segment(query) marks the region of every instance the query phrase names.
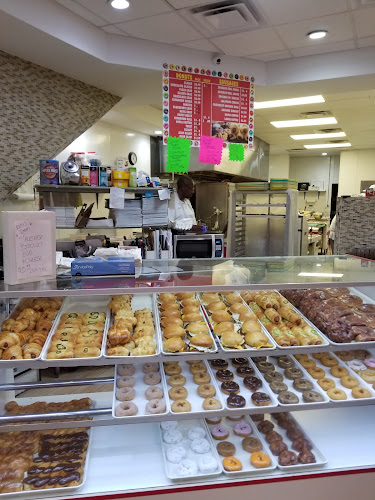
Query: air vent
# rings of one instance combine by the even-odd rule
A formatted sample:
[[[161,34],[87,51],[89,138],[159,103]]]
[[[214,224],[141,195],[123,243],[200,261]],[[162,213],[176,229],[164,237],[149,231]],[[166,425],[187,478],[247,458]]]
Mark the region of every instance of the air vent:
[[[349,141],[346,139],[342,139],[344,140],[337,139],[339,140],[333,140],[329,141],[329,143],[338,144],[342,143],[346,143]]]
[[[185,18],[205,35],[210,37],[233,33],[260,27],[264,25],[264,22],[252,3],[252,0],[227,0],[229,1],[214,2],[211,4],[190,9],[186,9],[179,11]]]
[[[321,118],[331,117],[334,115],[329,111],[313,111],[311,112],[306,112],[300,113],[300,117],[304,119]]]
[[[313,132],[320,133],[336,133],[343,132],[343,129],[341,128],[329,128],[327,129],[322,129],[316,130]]]
[[[288,151],[292,153],[293,152],[299,152],[306,151],[306,149],[302,148],[296,148],[294,149],[289,149]]]

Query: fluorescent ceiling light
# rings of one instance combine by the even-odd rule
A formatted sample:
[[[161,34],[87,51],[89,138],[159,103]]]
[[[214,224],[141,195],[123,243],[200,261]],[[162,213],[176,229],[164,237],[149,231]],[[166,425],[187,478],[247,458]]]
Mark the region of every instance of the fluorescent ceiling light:
[[[328,153],[324,152],[323,151],[322,156],[327,156]]]
[[[316,30],[311,32],[310,31],[307,35],[310,39],[314,40],[321,39],[326,37],[328,33],[326,30]]]
[[[127,136],[131,137],[136,135],[133,133],[127,133]]]
[[[343,274],[335,273],[320,273],[306,272],[302,272],[298,274],[298,276],[307,277],[323,277],[342,278],[343,276]]]
[[[316,139],[333,138],[346,137],[346,133],[344,132],[335,132],[331,133],[325,133],[309,134],[291,135],[290,137],[295,140],[305,140]]]
[[[337,120],[333,117],[329,117],[325,118],[302,119],[295,120],[277,121],[269,122],[277,128],[297,127],[302,126],[311,126],[322,125],[337,124]]]
[[[155,134],[160,135],[162,134],[162,131],[161,130],[157,130],[156,129]]]
[[[334,148],[351,147],[351,143],[349,142],[345,142],[347,143],[335,143],[319,144],[315,144],[305,145],[303,146],[307,149],[319,149]]]
[[[129,7],[129,1],[125,0],[110,0],[110,3],[113,8],[118,9],[125,9]]]
[[[295,98],[267,101],[259,102],[255,102],[255,109],[282,107],[300,105],[308,104],[321,103],[326,102],[322,95],[314,95],[316,96],[311,96]]]

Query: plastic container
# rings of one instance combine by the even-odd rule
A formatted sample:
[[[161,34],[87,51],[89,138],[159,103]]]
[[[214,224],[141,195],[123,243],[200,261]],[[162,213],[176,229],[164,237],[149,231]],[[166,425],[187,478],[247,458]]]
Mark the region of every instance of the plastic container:
[[[96,152],[88,152],[88,153],[87,157],[90,164],[90,166],[92,166],[99,167],[101,164],[100,158]]]

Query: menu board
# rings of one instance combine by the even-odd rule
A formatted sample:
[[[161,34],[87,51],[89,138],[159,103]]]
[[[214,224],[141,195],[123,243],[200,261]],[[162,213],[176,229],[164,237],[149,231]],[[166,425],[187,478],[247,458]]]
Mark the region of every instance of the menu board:
[[[232,143],[243,144],[244,149],[253,149],[254,131],[254,115],[255,81],[254,77],[206,69],[164,64],[163,69],[163,124],[164,144],[168,143],[168,137],[178,137],[190,139],[192,146],[200,147],[200,136],[217,137],[223,139],[225,148]]]

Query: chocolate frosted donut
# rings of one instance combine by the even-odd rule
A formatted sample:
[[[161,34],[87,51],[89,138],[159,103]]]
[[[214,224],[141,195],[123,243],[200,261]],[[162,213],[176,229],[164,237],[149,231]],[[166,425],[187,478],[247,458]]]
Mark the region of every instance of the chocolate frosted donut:
[[[299,452],[303,451],[304,449],[309,450],[313,449],[311,443],[307,439],[302,436],[301,436],[292,441],[292,449],[293,449]]]
[[[260,356],[258,357],[252,358],[253,362],[257,365],[261,362],[263,362],[267,361],[267,357],[265,356]]]
[[[254,369],[249,366],[242,366],[237,368],[236,372],[239,377],[244,378],[247,376],[255,375],[254,374]]]
[[[217,448],[218,453],[222,456],[226,457],[235,455],[236,450],[235,445],[230,442],[226,441],[221,441],[223,442],[218,443]]]
[[[279,455],[279,457],[278,461],[281,466],[285,466],[296,465],[298,462],[297,455],[293,452],[286,450]]]
[[[285,376],[289,379],[296,380],[294,379],[302,378],[302,372],[299,368],[291,367],[285,369]]]
[[[269,371],[271,372],[266,372],[264,375],[265,380],[269,383],[271,383],[275,381],[280,381],[280,383],[283,379],[283,375],[280,373],[276,371]]]
[[[233,379],[233,373],[229,370],[223,370],[221,369],[216,372],[216,378],[222,382],[228,381],[232,381]]]
[[[243,439],[242,444],[242,448],[246,451],[250,453],[256,452],[262,450],[262,445],[259,439],[252,437],[247,437]]]
[[[211,361],[211,365],[213,369],[217,370],[221,370],[229,368],[228,367],[228,363],[226,360],[222,359],[216,359]]]
[[[261,392],[254,392],[251,397],[251,402],[257,406],[266,406],[270,404],[271,400],[269,395],[265,393]]]
[[[284,369],[292,367],[296,364],[295,363],[292,358],[291,358],[288,356],[279,356],[277,359],[278,366]]]
[[[262,361],[257,363],[257,367],[261,373],[265,373],[270,371],[274,371],[275,370],[275,366],[271,363],[266,361]]]
[[[278,433],[275,431],[273,430],[269,432],[265,436],[268,443],[273,443],[271,442],[282,440],[282,436]]]
[[[249,363],[247,359],[245,358],[234,358],[231,360],[232,362],[233,367],[237,368],[239,367],[248,366]]]
[[[236,382],[232,381],[226,381],[228,382],[223,382],[221,385],[221,389],[223,393],[228,394],[238,394],[240,391],[239,385]]]
[[[284,383],[280,381],[275,381],[270,383],[270,387],[273,392],[277,394],[280,394],[281,392],[285,392],[288,390],[288,386]]]
[[[284,391],[286,392],[281,392],[278,397],[279,402],[282,404],[288,405],[289,404],[298,404],[299,400],[298,396],[292,392],[290,391]]]
[[[293,387],[300,392],[309,391],[311,391],[313,387],[313,385],[309,380],[305,379],[295,379],[293,382]]]
[[[254,376],[248,376],[244,378],[243,382],[245,387],[253,392],[257,391],[262,385],[262,383],[260,379]]]
[[[316,459],[313,453],[308,449],[305,449],[301,451],[301,452],[298,456],[298,462],[302,464],[308,464],[315,463],[316,461]]]
[[[255,415],[250,415],[250,416],[254,422],[262,422],[264,419],[264,414],[253,414]]]
[[[273,430],[274,428],[274,424],[268,420],[264,420],[258,424],[257,429],[261,432],[265,434]]]
[[[227,403],[228,407],[233,408],[242,408],[246,405],[246,401],[245,398],[240,395],[231,394],[227,399]]]
[[[269,448],[273,455],[278,456],[283,452],[287,450],[287,446],[282,440],[278,440],[270,443]]]
[[[306,403],[314,402],[313,403],[319,402],[323,402],[324,400],[323,396],[321,394],[316,391],[311,390],[307,390],[302,393],[303,399]]]

